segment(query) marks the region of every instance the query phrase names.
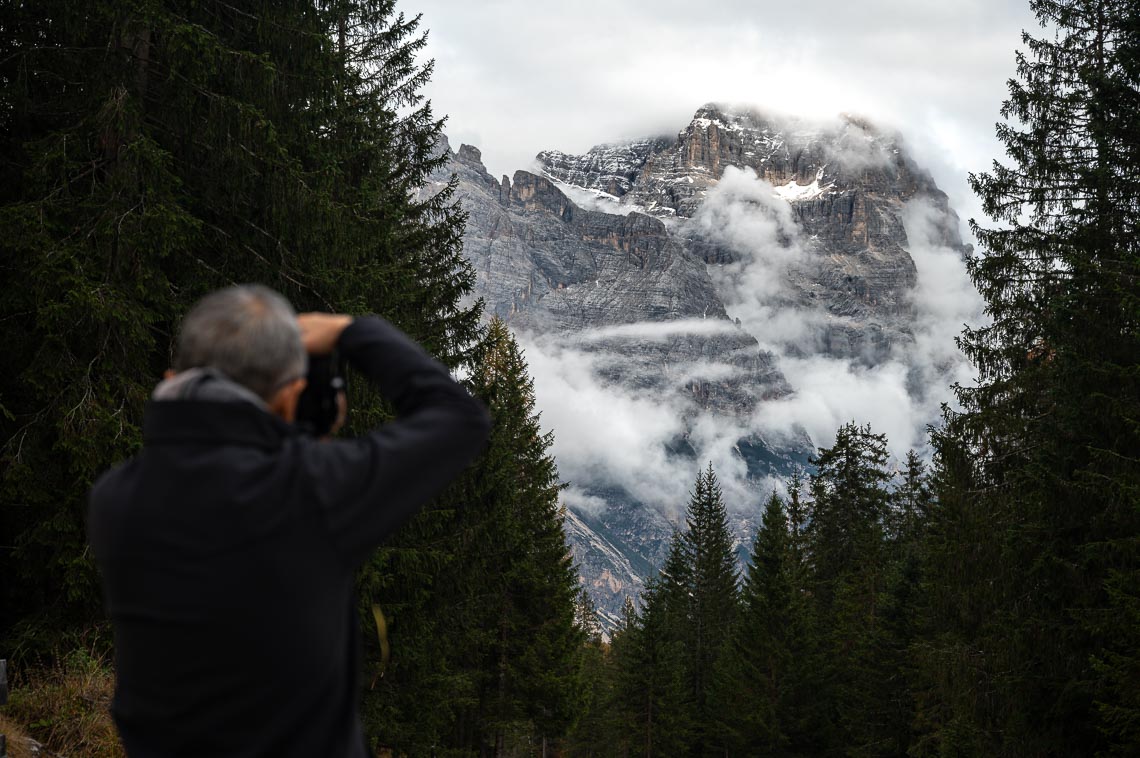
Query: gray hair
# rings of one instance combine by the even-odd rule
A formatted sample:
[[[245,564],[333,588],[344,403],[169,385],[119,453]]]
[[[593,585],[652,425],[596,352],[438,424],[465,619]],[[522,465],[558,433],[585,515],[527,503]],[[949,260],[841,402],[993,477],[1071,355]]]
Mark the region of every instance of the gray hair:
[[[268,287],[253,284],[234,286],[211,293],[199,301],[183,319],[173,368],[178,372],[197,367],[212,367],[267,401],[285,384],[307,373],[307,358],[294,310],[285,298]]]

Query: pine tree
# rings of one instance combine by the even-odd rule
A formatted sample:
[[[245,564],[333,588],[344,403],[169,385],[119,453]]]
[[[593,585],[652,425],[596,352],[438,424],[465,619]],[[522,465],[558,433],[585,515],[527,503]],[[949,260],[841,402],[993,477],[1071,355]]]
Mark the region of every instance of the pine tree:
[[[698,473],[686,515],[688,529],[683,537],[689,564],[689,623],[687,639],[693,702],[698,719],[698,753],[720,752],[715,727],[716,715],[709,697],[711,680],[715,665],[728,641],[738,610],[738,572],[721,489],[711,463],[704,472]]]
[[[578,676],[582,698],[577,707],[577,716],[564,744],[566,752],[570,755],[597,758],[614,754],[615,743],[619,741],[614,729],[614,669],[610,645],[605,644],[601,622],[589,592],[583,587],[579,592],[576,613],[576,626],[583,631],[585,639]],[[631,606],[629,613],[634,616]]]
[[[802,586],[807,566],[806,531],[809,520],[809,505],[803,498],[805,482],[803,469],[797,466],[788,480],[788,498],[786,511],[789,531],[789,560],[792,565],[797,584]]]
[[[876,692],[881,720],[871,739],[852,752],[865,755],[906,755],[910,749],[916,716],[914,689],[916,680],[911,647],[917,638],[922,600],[922,539],[934,501],[924,463],[914,451],[909,451],[899,480],[891,493],[887,540],[884,546],[884,589],[882,594],[881,619],[872,636],[871,657],[878,683]]]
[[[822,608],[828,608],[843,584],[853,573],[877,564],[884,535],[884,525],[888,514],[889,496],[886,485],[890,478],[885,468],[887,457],[885,436],[873,434],[870,427],[847,423],[837,431],[834,445],[830,448],[820,448],[818,457],[811,459],[817,470],[810,479],[813,502],[809,528],[810,558]]]
[[[466,725],[455,746],[503,753],[512,732],[550,742],[565,735],[573,721],[580,696],[578,674],[584,632],[574,621],[579,594],[577,575],[565,538],[559,494],[562,488],[550,449],[552,434],[542,432],[535,404],[533,385],[520,349],[503,321],[491,321],[470,381],[474,391],[491,409],[493,428],[489,445],[461,487],[457,566],[448,606],[466,609],[464,631],[454,635],[453,664],[457,670],[468,669],[475,687],[470,711],[459,715]]]
[[[826,631],[820,621],[813,574],[809,560],[811,552],[809,526],[814,503],[804,498],[805,478],[802,469],[796,468],[789,479],[786,514],[788,522],[787,575],[791,591],[789,606],[789,627],[786,638],[792,664],[788,669],[779,716],[780,729],[786,735],[789,752],[794,755],[816,755],[828,749],[832,731],[831,705],[821,695],[828,685],[830,652],[825,644]]]
[[[884,529],[889,506],[886,436],[871,433],[870,427],[847,423],[837,431],[834,446],[819,449],[819,456],[812,459],[817,471],[811,476],[812,518],[808,531],[812,594],[820,636],[822,669],[815,677],[824,684],[823,699],[831,713],[825,717],[824,742],[858,754],[879,741],[885,725],[878,704],[882,697],[884,673],[876,656],[877,637],[881,632],[882,595],[886,588],[887,566]]]
[[[909,450],[907,455],[901,479],[891,496],[890,536],[897,543],[912,544],[920,538],[921,528],[928,518],[932,502],[932,496],[924,463],[914,450]]]
[[[620,671],[622,693],[632,698],[634,720],[628,727],[627,736],[631,755],[644,757],[684,755],[691,752],[698,715],[693,701],[690,660],[692,652],[681,639],[686,630],[676,625],[689,621],[677,614],[664,573],[649,583],[643,596],[643,606],[631,635],[629,654],[623,662],[626,666]]]
[[[711,466],[698,473],[686,512],[686,532],[674,532],[665,562],[658,576],[649,583],[635,636],[638,656],[632,660],[642,669],[641,673],[625,671],[623,675],[638,683],[643,703],[637,715],[646,740],[640,748],[631,740],[634,751],[651,749],[660,754],[722,752],[712,697],[714,671],[727,646],[737,611],[738,577],[721,489]],[[671,747],[664,751],[661,740],[666,739]]]
[[[692,625],[693,558],[688,540],[683,532],[675,529],[672,534],[665,560],[654,582],[654,592],[648,594],[659,608],[668,632],[679,645],[688,643]],[[649,605],[647,599],[644,605]]]
[[[609,653],[609,673],[612,684],[609,700],[606,704],[609,716],[607,734],[609,738],[608,751],[610,755],[627,756],[632,754],[634,744],[641,744],[644,732],[641,728],[642,677],[645,672],[639,668],[637,661],[640,657],[638,636],[639,618],[632,599],[627,596],[623,605],[622,615],[612,632]]]
[[[976,459],[960,441],[943,428],[931,436],[935,454],[931,486],[935,500],[921,543],[921,600],[916,621],[918,627],[910,658],[917,672],[912,690],[916,705],[914,725],[916,736],[910,752],[917,756],[972,755],[1000,755],[1000,737],[989,727],[990,695],[998,690],[993,675],[983,667],[985,651],[977,646],[977,641],[1000,632],[1005,621],[992,615],[1005,582],[996,581],[1005,572],[997,540],[993,539],[991,514],[976,506],[977,493],[973,485]]]
[[[791,576],[788,523],[783,501],[774,492],[767,502],[761,526],[755,538],[741,595],[739,620],[733,627],[730,642],[718,660],[713,690],[710,699],[717,729],[722,735],[728,753],[735,755],[780,755],[788,748],[788,738],[784,731],[789,718],[788,699],[792,666],[791,635],[797,625],[792,617],[794,588]]]
[[[951,709],[944,722],[1003,755],[1072,754],[1134,749],[1140,716],[1134,696],[1136,631],[1126,620],[1140,595],[1140,379],[1134,369],[1140,362],[1137,220],[1140,203],[1140,91],[1137,87],[1138,36],[1136,3],[1116,0],[1035,0],[1030,6],[1050,32],[1043,39],[1028,36],[997,131],[1010,160],[970,180],[995,228],[973,227],[985,252],[968,263],[973,280],[986,300],[990,323],[964,332],[960,345],[979,371],[977,386],[957,388],[962,414],[948,414],[948,433],[971,461],[959,471],[971,500],[940,510],[942,533],[962,523],[977,525],[989,571],[974,585],[959,584],[949,602],[977,606],[989,621],[962,631],[964,649],[978,651],[968,677],[954,678],[942,696]],[[930,680],[947,682],[961,658],[942,647],[944,668],[930,673]]]

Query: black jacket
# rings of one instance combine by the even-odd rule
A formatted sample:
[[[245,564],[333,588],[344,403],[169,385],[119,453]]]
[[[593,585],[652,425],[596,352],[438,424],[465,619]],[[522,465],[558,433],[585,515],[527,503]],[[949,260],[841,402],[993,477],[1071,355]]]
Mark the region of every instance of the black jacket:
[[[337,348],[394,403],[398,419],[360,438],[320,442],[305,436],[252,402],[152,401],[145,411],[143,452],[99,479],[90,497],[89,538],[103,576],[107,608],[114,626],[117,685],[112,709],[126,750],[134,758],[157,756],[361,756],[365,754],[357,711],[359,666],[353,573],[369,554],[469,463],[484,445],[490,427],[487,412],[448,376],[448,372],[399,331],[379,318],[362,318],[344,329]]]

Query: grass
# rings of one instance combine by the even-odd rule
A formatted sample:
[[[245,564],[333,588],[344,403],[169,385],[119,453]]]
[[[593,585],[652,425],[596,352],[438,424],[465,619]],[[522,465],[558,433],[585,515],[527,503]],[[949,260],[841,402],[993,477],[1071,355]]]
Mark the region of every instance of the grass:
[[[8,735],[9,751],[12,758],[21,758],[25,741],[16,736],[30,737],[43,744],[51,751],[67,758],[120,758],[124,755],[109,710],[114,684],[114,675],[106,661],[82,649],[68,654],[54,664],[40,668],[26,668],[16,673],[7,706],[0,708],[0,733]]]
[[[30,737],[25,730],[2,713],[0,713],[0,735],[4,735],[7,739],[7,758],[32,758],[33,754],[29,741]]]

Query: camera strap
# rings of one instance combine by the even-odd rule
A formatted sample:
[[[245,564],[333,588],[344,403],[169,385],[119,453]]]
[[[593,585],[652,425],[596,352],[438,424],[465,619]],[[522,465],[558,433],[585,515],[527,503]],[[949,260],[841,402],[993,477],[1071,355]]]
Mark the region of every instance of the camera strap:
[[[386,670],[390,656],[390,647],[388,637],[387,623],[379,605],[372,602],[371,607],[372,614],[376,625],[377,633],[380,646],[381,658],[377,673],[372,682],[370,689],[374,689],[378,680],[382,678]]]

